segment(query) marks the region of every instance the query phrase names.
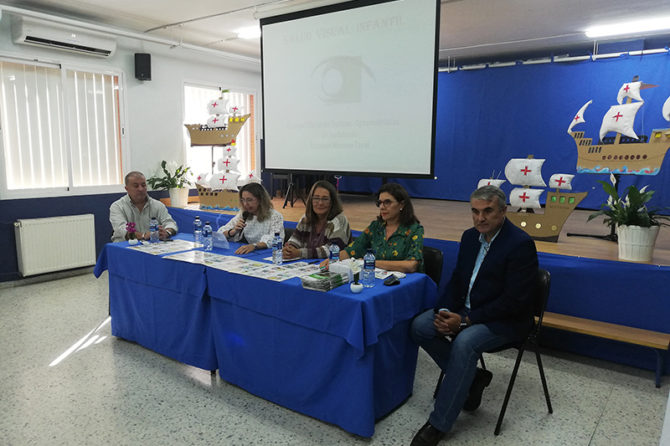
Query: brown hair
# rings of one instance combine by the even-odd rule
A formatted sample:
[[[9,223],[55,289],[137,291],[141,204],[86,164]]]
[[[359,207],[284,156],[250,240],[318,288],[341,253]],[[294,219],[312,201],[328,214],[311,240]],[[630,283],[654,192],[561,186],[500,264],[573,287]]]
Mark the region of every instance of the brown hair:
[[[317,222],[318,218],[313,209],[312,200],[314,192],[317,188],[323,188],[328,191],[330,199],[330,209],[327,216],[327,220],[331,220],[336,216],[343,212],[342,204],[337,191],[333,185],[329,182],[324,180],[318,180],[311,188],[306,201],[305,222],[308,227],[310,227]]]
[[[263,221],[270,217],[273,206],[269,195],[265,188],[259,183],[252,182],[245,185],[239,190],[239,198],[242,199],[242,193],[246,191],[252,194],[259,202],[257,214],[256,216],[258,221]]]
[[[385,192],[393,196],[402,206],[399,217],[399,223],[404,226],[409,226],[415,223],[419,223],[419,219],[415,216],[412,203],[408,193],[402,186],[396,183],[387,183],[382,185],[375,195],[378,200],[381,193]],[[382,220],[380,215],[376,219]]]

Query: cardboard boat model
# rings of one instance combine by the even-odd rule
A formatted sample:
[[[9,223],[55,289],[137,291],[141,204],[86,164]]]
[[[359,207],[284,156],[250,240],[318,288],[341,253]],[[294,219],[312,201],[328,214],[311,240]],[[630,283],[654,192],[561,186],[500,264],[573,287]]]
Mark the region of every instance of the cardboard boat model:
[[[191,146],[223,146],[223,158],[216,161],[216,170],[211,173],[204,173],[197,175],[196,184],[201,209],[234,210],[239,206],[238,188],[250,182],[260,182],[253,172],[243,175],[238,170],[239,161],[235,139],[251,114],[240,115],[238,107],[233,107],[228,111],[228,101],[223,98],[223,90],[221,96],[209,102],[207,108],[210,115],[206,124],[186,124],[191,140]]]
[[[188,130],[191,140],[191,146],[224,146],[233,143],[238,134],[251,114],[236,116],[234,115],[221,118],[226,123],[226,127],[210,127],[206,125],[196,124],[184,124]]]
[[[535,159],[531,156],[527,159],[510,159],[505,168],[505,175],[510,183],[519,187],[513,188],[509,195],[510,205],[506,214],[508,219],[517,226],[526,231],[533,239],[542,241],[557,242],[559,235],[566,220],[576,207],[586,196],[587,192],[566,192],[572,189],[571,182],[574,176],[569,174],[555,174],[550,177],[549,188],[555,188],[555,191],[547,191],[546,202],[543,213],[535,213],[535,209],[541,209],[539,198],[546,189],[532,189],[531,186],[542,187],[547,186],[542,177],[541,169],[545,159]]]
[[[585,138],[583,131],[572,132],[573,126],[585,122],[584,113],[592,101],[588,101],[578,112],[573,119],[568,129],[568,133],[572,136],[577,147],[578,157],[576,169],[578,173],[610,173],[621,174],[654,175],[658,174],[665,155],[670,145],[670,128],[652,130],[650,139],[645,135],[638,136],[633,129],[634,120],[637,112],[643,106],[644,102],[640,95],[641,90],[657,86],[637,81],[623,84],[619,91],[617,101],[619,105],[612,106],[603,118],[600,130],[599,144],[593,145],[591,138]],[[668,97],[662,108],[662,116],[670,122],[670,97]],[[615,136],[606,137],[607,132],[616,132]],[[622,103],[625,98],[627,103]]]

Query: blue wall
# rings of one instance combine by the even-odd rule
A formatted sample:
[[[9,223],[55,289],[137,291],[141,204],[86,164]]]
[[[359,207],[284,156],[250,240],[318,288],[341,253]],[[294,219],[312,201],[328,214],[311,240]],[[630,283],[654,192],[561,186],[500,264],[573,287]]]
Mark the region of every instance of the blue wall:
[[[412,196],[466,201],[480,178],[488,178],[494,171],[504,179],[504,166],[510,158],[525,158],[528,154],[547,159],[542,170],[546,182],[552,173],[576,173],[577,154],[575,143],[566,132],[571,120],[583,104],[592,99],[593,103],[586,112],[586,123],[575,126],[574,131],[585,131],[587,137],[597,139],[602,117],[611,105],[615,105],[618,91],[623,83],[632,81],[634,75],[639,75],[641,81],[659,86],[642,92],[645,104],[638,113],[635,128],[638,135],[649,135],[652,129],[670,127],[661,115],[662,104],[670,94],[670,54],[640,56],[622,56],[618,58],[570,63],[556,63],[440,73],[438,80],[438,106],[436,128],[435,180],[394,180],[404,185]],[[648,184],[656,193],[651,205],[670,206],[670,155],[666,155],[660,174],[653,176],[622,175],[620,192],[631,183],[641,187]],[[608,181],[609,174],[576,174],[572,190],[590,192],[580,207],[597,210],[606,197],[596,180]],[[382,182],[377,178],[346,177],[341,180],[340,190],[346,192],[374,192]],[[512,188],[506,182],[502,188],[508,193]]]
[[[0,264],[0,282],[20,279],[15,243],[14,222],[18,219],[36,218],[86,214],[94,214],[95,221],[96,255],[100,253],[104,244],[110,241],[112,230],[109,220],[109,208],[112,203],[123,195],[121,193],[111,194],[31,199],[9,200],[0,200],[0,252],[2,252],[2,260]],[[167,195],[167,192],[152,192],[151,195],[155,198]],[[59,236],[55,232],[54,237]]]

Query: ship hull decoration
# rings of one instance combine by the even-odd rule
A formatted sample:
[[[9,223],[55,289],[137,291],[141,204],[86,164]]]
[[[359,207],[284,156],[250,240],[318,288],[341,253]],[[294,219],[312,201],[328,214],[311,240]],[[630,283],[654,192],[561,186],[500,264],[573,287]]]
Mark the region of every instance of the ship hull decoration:
[[[251,114],[237,116],[227,116],[227,127],[210,127],[206,125],[196,124],[185,124],[191,139],[191,146],[216,146],[214,145],[225,146],[231,144],[235,139]]]
[[[571,182],[574,175],[564,174],[555,174],[551,177],[549,187],[556,188],[556,191],[548,191],[545,206],[543,213],[535,213],[534,209],[542,209],[538,199],[545,189],[531,189],[527,186],[546,186],[541,174],[541,167],[545,160],[541,159],[511,159],[505,168],[505,174],[510,183],[521,186],[513,189],[509,195],[510,204],[505,216],[514,224],[524,230],[535,240],[553,242],[557,242],[564,223],[577,206],[586,196],[587,192],[565,192],[571,189]]]
[[[631,82],[623,85],[619,91],[617,99],[620,105],[612,106],[603,118],[600,131],[599,144],[593,144],[592,138],[585,138],[583,131],[571,131],[575,125],[585,122],[584,113],[592,101],[587,102],[576,114],[568,129],[568,133],[574,140],[577,148],[578,156],[576,169],[578,173],[610,173],[621,174],[654,175],[658,174],[666,153],[670,146],[670,128],[652,130],[650,139],[644,135],[639,137],[633,130],[635,115],[644,102],[631,103],[633,99],[641,101],[640,90],[656,86],[639,82]],[[662,116],[670,122],[670,97],[665,101],[662,111]],[[617,132],[615,137],[604,137],[610,131]],[[627,97],[627,103],[622,105],[623,99]]]

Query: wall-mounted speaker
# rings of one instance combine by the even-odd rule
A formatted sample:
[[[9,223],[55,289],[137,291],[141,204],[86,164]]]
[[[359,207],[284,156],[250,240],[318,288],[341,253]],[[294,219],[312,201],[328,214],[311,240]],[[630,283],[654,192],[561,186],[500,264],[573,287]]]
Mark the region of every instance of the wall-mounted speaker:
[[[134,53],[135,63],[135,75],[136,79],[144,81],[151,81],[151,55],[147,53]]]

